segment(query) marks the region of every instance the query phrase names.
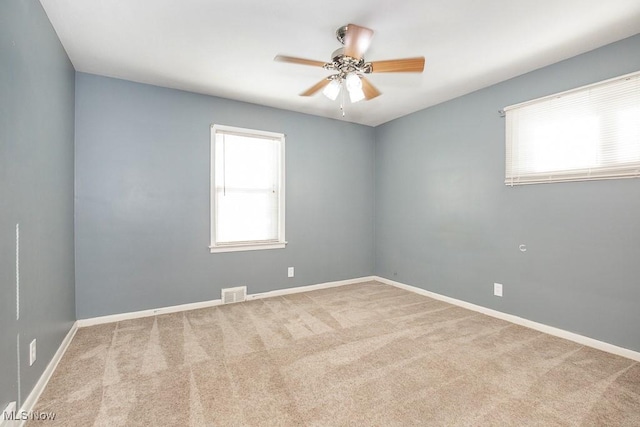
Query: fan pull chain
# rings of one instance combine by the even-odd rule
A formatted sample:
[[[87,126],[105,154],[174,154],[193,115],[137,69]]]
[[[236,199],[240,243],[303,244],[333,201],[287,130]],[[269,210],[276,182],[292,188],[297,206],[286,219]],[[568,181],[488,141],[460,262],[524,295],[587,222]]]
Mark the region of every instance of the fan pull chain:
[[[344,117],[346,116],[345,105],[345,90],[346,89],[342,88],[341,93],[341,99],[340,108],[342,117]]]

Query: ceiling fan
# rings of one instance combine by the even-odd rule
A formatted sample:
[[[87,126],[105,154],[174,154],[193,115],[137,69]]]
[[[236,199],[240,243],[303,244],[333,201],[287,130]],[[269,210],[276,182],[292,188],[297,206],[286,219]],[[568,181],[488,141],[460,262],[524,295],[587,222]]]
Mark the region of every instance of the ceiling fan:
[[[382,94],[364,75],[372,73],[389,72],[422,72],[424,68],[425,57],[419,57],[369,62],[365,62],[364,55],[370,44],[373,34],[373,30],[353,24],[348,24],[337,29],[336,38],[345,46],[334,51],[330,62],[325,62],[281,55],[277,55],[274,59],[276,61],[321,67],[336,73],[327,77],[300,94],[302,96],[309,96],[313,95],[322,89],[325,96],[332,100],[336,99],[344,85],[352,103],[362,100],[370,100]]]

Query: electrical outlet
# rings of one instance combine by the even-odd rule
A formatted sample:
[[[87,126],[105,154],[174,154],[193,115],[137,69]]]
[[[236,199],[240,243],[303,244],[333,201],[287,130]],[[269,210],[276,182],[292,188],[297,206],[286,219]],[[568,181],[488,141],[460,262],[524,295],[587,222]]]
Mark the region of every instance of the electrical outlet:
[[[31,367],[35,362],[37,353],[36,352],[37,349],[36,346],[36,339],[33,339],[30,344],[29,359],[29,363]]]
[[[499,283],[494,283],[494,296],[498,296],[501,297],[503,296],[503,285]]]
[[[289,267],[288,270],[288,277],[290,278],[294,277],[294,267]]]

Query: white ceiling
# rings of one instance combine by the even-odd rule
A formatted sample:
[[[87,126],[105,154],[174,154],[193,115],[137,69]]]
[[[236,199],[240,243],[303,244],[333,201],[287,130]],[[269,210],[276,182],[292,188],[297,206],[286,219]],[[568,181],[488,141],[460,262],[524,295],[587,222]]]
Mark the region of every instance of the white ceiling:
[[[77,71],[96,74],[276,107],[373,126],[624,38],[640,33],[640,0],[335,0],[40,0]],[[374,100],[346,105],[346,117],[340,118],[339,101],[330,101],[319,93],[311,98],[297,95],[330,73],[324,69],[272,61],[277,53],[329,62],[332,52],[341,46],[334,36],[335,29],[349,22],[373,29],[376,34],[365,58],[370,61],[418,56],[426,56],[424,74],[372,74],[369,79],[383,94]]]

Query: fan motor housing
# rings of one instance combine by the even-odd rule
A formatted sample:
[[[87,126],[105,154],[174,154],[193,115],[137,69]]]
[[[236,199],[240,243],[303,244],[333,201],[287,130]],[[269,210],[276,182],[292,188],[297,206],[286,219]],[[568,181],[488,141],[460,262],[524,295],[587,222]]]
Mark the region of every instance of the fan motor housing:
[[[339,48],[334,51],[331,56],[332,60],[339,63],[344,56],[344,48]]]

